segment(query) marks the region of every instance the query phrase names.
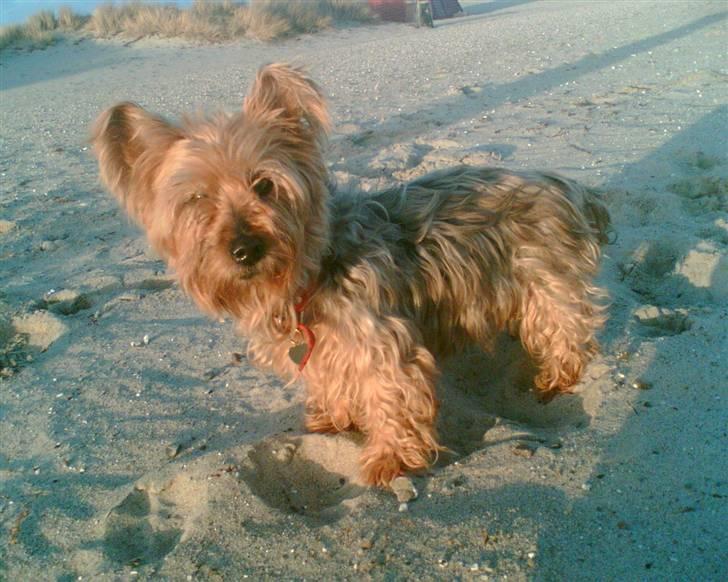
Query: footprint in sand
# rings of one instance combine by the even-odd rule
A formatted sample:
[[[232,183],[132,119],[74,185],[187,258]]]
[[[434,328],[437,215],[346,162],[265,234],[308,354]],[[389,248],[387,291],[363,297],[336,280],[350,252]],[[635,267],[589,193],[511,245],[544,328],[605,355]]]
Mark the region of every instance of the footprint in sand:
[[[0,377],[10,376],[16,373],[23,367],[34,360],[35,356],[39,353],[45,352],[51,345],[67,332],[67,327],[62,321],[52,314],[42,310],[16,316],[11,316],[9,308],[0,303]]]
[[[641,325],[645,335],[652,336],[666,336],[677,335],[692,328],[692,321],[688,316],[687,311],[683,309],[669,309],[648,305],[639,308],[634,312],[634,316]]]
[[[17,333],[27,338],[27,342],[31,347],[36,349],[41,352],[46,350],[67,331],[67,326],[59,319],[53,315],[47,312],[38,310],[30,314],[26,314],[13,318],[12,323]]]
[[[728,212],[728,180],[718,176],[707,176],[703,175],[684,179],[674,183],[670,186],[670,190],[682,197],[686,208],[692,215],[699,215],[714,212]]]
[[[66,316],[71,316],[81,311],[89,309],[94,305],[89,294],[80,292],[72,289],[63,289],[49,293],[36,305],[40,309],[47,309],[54,313]]]
[[[207,488],[204,480],[196,479],[189,475],[179,474],[159,487],[152,482],[136,484],[132,492],[110,511],[107,517],[103,545],[105,554],[110,560],[122,564],[136,566],[159,561],[190,535],[195,521],[204,511],[207,505]]]
[[[600,390],[575,388],[576,394],[564,394],[546,404],[541,402],[533,386],[533,379],[537,370],[517,339],[501,335],[492,354],[473,349],[452,357],[444,368],[439,390],[442,394],[438,430],[445,445],[462,456],[483,448],[486,434],[500,423],[520,426],[524,431],[540,435],[554,435],[588,426],[599,407],[602,397]],[[596,380],[604,374],[604,368],[594,364],[586,371],[585,382]]]
[[[18,334],[12,322],[12,314],[9,308],[0,301],[0,377],[8,377],[14,374],[20,367],[26,356],[25,351],[27,339]]]
[[[255,497],[264,505],[284,513],[303,515],[309,524],[314,526],[333,522],[347,513],[354,500],[366,489],[358,477],[361,448],[350,436],[309,434],[297,436],[273,436],[253,445],[245,445],[226,450],[222,466],[219,453],[209,454],[183,464],[174,464],[142,478],[106,516],[103,543],[104,555],[113,562],[134,567],[158,562],[192,537],[206,519],[216,519],[214,508],[239,507],[242,515],[247,507],[256,516],[259,509],[247,504]],[[245,507],[240,507],[239,499],[246,499]]]
[[[362,447],[346,435],[328,436],[316,434],[311,434],[297,437],[273,437],[254,446],[248,454],[250,462],[241,468],[241,476],[255,494],[268,505],[286,513],[300,514],[324,523],[335,521],[347,511],[347,501],[361,494],[365,489],[359,478],[358,460]]]
[[[678,238],[674,240],[644,240],[627,256],[617,262],[621,278],[631,289],[649,300],[653,300],[658,295],[665,296],[668,292],[672,297],[676,292],[674,287],[671,291],[668,287],[676,265],[680,261],[682,240]]]
[[[373,175],[378,175],[389,172],[396,172],[403,169],[410,169],[418,166],[426,154],[432,150],[432,147],[426,144],[418,143],[401,143],[384,149],[373,158],[370,162],[368,168]]]
[[[683,162],[687,176],[683,179],[677,181],[669,186],[670,190],[682,198],[685,207],[692,215],[699,215],[714,212],[728,212],[728,180],[720,169],[724,162],[721,158],[705,154],[701,150],[684,156]]]

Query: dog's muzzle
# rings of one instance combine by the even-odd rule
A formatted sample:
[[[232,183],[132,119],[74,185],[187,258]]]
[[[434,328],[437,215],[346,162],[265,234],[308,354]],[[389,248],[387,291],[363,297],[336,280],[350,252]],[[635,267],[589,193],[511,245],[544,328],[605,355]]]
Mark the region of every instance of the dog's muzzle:
[[[261,238],[244,234],[240,234],[233,239],[230,245],[230,251],[233,258],[238,264],[248,267],[254,266],[264,257],[267,251],[267,243]]]

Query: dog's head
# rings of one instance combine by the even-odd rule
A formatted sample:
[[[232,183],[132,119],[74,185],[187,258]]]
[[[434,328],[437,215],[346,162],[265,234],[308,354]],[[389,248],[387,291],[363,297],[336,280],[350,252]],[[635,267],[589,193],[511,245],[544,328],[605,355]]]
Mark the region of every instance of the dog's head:
[[[131,103],[121,103],[104,112],[93,127],[92,143],[99,162],[101,178],[132,218],[143,226],[152,245],[171,264],[185,290],[209,313],[240,315],[252,298],[263,302],[268,295],[295,294],[316,271],[327,242],[327,175],[322,153],[330,123],[326,105],[319,89],[301,70],[280,64],[262,67],[239,113],[185,119],[181,125],[173,125]]]

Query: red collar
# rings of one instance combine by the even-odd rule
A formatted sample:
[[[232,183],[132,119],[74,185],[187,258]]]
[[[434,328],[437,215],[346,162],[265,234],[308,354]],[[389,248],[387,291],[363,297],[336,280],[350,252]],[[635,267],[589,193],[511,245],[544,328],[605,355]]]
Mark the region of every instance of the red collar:
[[[289,351],[289,355],[294,361],[298,363],[298,368],[299,372],[303,371],[311,356],[316,343],[316,339],[314,333],[306,324],[302,322],[302,316],[304,311],[311,299],[315,291],[309,289],[302,293],[298,301],[294,306],[294,311],[296,315],[296,331],[300,333],[302,338],[306,345],[306,350],[300,358],[300,360],[294,357],[293,352],[300,345],[292,338],[293,346]]]

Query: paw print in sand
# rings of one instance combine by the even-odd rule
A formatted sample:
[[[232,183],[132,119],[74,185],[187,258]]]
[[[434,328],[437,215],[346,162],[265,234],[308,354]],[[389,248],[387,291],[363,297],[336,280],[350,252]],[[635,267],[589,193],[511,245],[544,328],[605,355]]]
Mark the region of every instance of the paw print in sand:
[[[343,515],[347,509],[347,501],[356,497],[365,490],[359,476],[359,467],[357,462],[361,447],[344,435],[329,436],[313,434],[297,437],[276,437],[259,442],[249,452],[249,461],[241,471],[241,476],[253,493],[268,505],[284,512],[304,515],[318,522],[330,523]]]
[[[657,337],[666,336],[677,335],[691,329],[692,325],[692,321],[688,315],[687,309],[671,309],[653,306],[654,305],[646,305],[635,310],[634,315],[635,319],[641,324],[644,335]]]
[[[137,484],[132,491],[116,506],[107,515],[103,546],[105,553],[110,560],[125,565],[138,566],[159,561],[172,551],[192,530],[193,522],[206,506],[206,491],[204,482],[199,482],[186,475],[179,475],[160,486],[150,484]]]

